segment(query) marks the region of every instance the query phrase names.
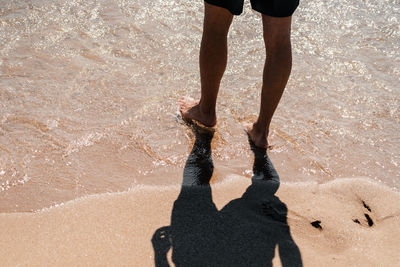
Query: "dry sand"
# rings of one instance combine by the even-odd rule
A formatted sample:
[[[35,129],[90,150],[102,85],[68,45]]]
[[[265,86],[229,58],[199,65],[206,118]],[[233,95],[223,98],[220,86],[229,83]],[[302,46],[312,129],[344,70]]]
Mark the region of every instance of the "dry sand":
[[[158,228],[171,225],[171,213],[180,190],[178,186],[162,187],[138,186],[127,192],[97,195],[83,198],[34,213],[8,213],[0,214],[0,257],[2,266],[111,266],[154,266],[154,251],[151,239]],[[287,207],[287,221],[293,242],[286,243],[293,248],[298,247],[300,254],[298,265],[311,266],[394,266],[400,263],[400,194],[370,180],[360,179],[340,179],[324,184],[281,184],[274,199]],[[227,249],[213,254],[221,264],[229,262],[229,247],[243,249],[232,258],[240,256],[243,262],[251,262],[246,257],[253,249],[252,239],[240,236],[240,229],[250,225],[258,235],[256,224],[260,223],[272,229],[285,229],[285,221],[271,217],[264,223],[259,216],[252,216],[253,205],[239,208],[248,210],[238,213],[245,216],[246,224],[236,223],[230,225],[235,229],[234,233],[224,234],[230,241],[220,243]],[[250,179],[233,175],[226,181],[211,185],[213,200],[218,210],[240,203],[242,195],[250,184]],[[192,239],[185,235],[186,248],[200,247],[194,252],[200,255],[219,249],[202,247],[203,242],[215,244],[209,228]],[[285,255],[284,242],[274,240],[264,265],[268,267],[272,260],[273,266],[280,266],[291,255]],[[170,236],[157,244],[164,245],[168,260],[172,264],[172,248],[168,252]],[[281,230],[269,235],[285,238]],[[225,212],[224,218],[234,218],[237,214]],[[190,259],[176,258],[182,262],[190,262]]]

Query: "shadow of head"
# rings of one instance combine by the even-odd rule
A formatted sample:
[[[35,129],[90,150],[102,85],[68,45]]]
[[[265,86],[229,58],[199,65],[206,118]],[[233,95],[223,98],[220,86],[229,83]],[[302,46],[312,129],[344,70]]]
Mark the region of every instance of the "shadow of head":
[[[152,238],[155,254],[156,266],[168,266],[166,255],[167,251],[172,248],[172,261],[178,266],[271,266],[277,247],[282,265],[287,266],[302,266],[300,251],[291,236],[289,227],[287,223],[287,207],[275,194],[280,186],[279,177],[268,156],[265,149],[257,148],[250,142],[251,148],[254,154],[254,159],[252,183],[241,197],[233,200],[220,210],[217,209],[212,199],[212,194],[209,182],[214,168],[211,155],[211,141],[214,133],[192,125],[193,132],[196,138],[193,148],[185,165],[181,190],[178,198],[174,203],[171,218],[171,226],[158,229]]]

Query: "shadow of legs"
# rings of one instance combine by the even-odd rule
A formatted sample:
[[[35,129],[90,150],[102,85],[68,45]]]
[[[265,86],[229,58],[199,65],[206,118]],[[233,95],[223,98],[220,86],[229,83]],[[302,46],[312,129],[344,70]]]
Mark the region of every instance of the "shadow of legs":
[[[250,144],[255,157],[254,161],[252,182],[241,198],[230,201],[222,210],[218,211],[212,199],[211,188],[209,184],[214,169],[211,154],[211,141],[214,133],[197,127],[192,127],[196,140],[184,168],[182,185],[180,194],[173,207],[170,226],[161,228],[156,231],[152,239],[155,253],[156,266],[169,266],[165,255],[172,247],[172,259],[176,266],[272,266],[272,261],[275,256],[275,250],[278,245],[280,259],[283,266],[302,266],[300,251],[291,236],[289,227],[287,223],[287,206],[275,196],[280,184],[278,175],[265,150]]]
[[[171,218],[171,226],[158,229],[153,236],[152,240],[155,254],[155,266],[169,266],[166,255],[172,246],[173,252],[173,260],[176,266],[207,266],[206,263],[210,262],[210,257],[212,257],[207,249],[208,245],[208,240],[203,238],[207,235],[207,230],[212,228],[217,220],[218,212],[212,200],[211,188],[209,184],[214,168],[211,151],[211,143],[214,133],[212,130],[202,128],[194,124],[189,125],[195,136],[195,142],[184,167],[181,191],[178,198],[174,203]]]

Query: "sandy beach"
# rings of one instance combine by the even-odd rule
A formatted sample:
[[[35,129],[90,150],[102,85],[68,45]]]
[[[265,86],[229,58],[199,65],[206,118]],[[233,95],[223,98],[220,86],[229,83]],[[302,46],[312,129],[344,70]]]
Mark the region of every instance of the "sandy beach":
[[[64,266],[68,265],[93,266],[154,266],[155,262],[152,241],[153,236],[160,227],[170,226],[172,208],[179,194],[179,186],[160,187],[138,186],[128,192],[98,195],[84,198],[35,213],[0,214],[0,234],[2,238],[0,245],[0,254],[3,266]],[[287,205],[287,221],[292,239],[298,246],[301,257],[301,261],[304,266],[392,266],[400,261],[398,250],[400,235],[400,195],[383,186],[364,178],[357,179],[342,179],[321,185],[313,184],[282,184],[276,195],[279,200]],[[250,184],[247,178],[235,176],[224,182],[212,186],[212,198],[219,211],[231,201],[240,198]],[[275,253],[271,259],[264,259],[265,266],[269,266],[272,260],[274,266],[281,266],[281,256],[277,245],[272,245],[270,253]],[[242,243],[243,263],[247,262],[246,256],[247,248],[252,248],[251,240]],[[212,243],[214,236],[209,232],[198,233]],[[185,241],[188,247],[199,245],[194,237]],[[248,216],[250,225],[256,225],[259,218],[255,216]],[[220,253],[220,262],[229,262],[228,254]],[[170,263],[172,250],[167,246],[167,258]],[[230,240],[235,241],[240,232],[232,233]],[[321,228],[314,227],[311,223],[319,220]],[[186,210],[187,216],[191,214],[189,205]],[[367,214],[373,224],[368,226]],[[281,222],[269,222],[269,226],[273,225]],[[225,245],[237,246],[229,242]]]

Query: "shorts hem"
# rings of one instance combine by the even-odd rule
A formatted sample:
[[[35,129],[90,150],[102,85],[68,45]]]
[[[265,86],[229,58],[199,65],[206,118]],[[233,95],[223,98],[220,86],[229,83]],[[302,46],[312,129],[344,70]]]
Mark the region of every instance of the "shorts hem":
[[[273,12],[268,12],[255,8],[252,7],[253,10],[264,15],[272,17],[280,18],[291,17],[294,13],[295,10],[292,12],[288,14],[273,14]]]
[[[230,9],[220,3],[221,1],[205,0],[203,1],[209,4],[223,8],[229,11],[231,14],[236,16],[241,15],[242,11],[243,10],[239,11]]]
[[[264,15],[266,15],[272,17],[282,18],[287,17],[291,17],[297,9],[301,1],[297,0],[289,0],[285,1],[281,0],[277,0],[267,5],[263,4],[262,0],[250,0],[252,9]],[[279,2],[279,1],[283,1],[284,2]]]

